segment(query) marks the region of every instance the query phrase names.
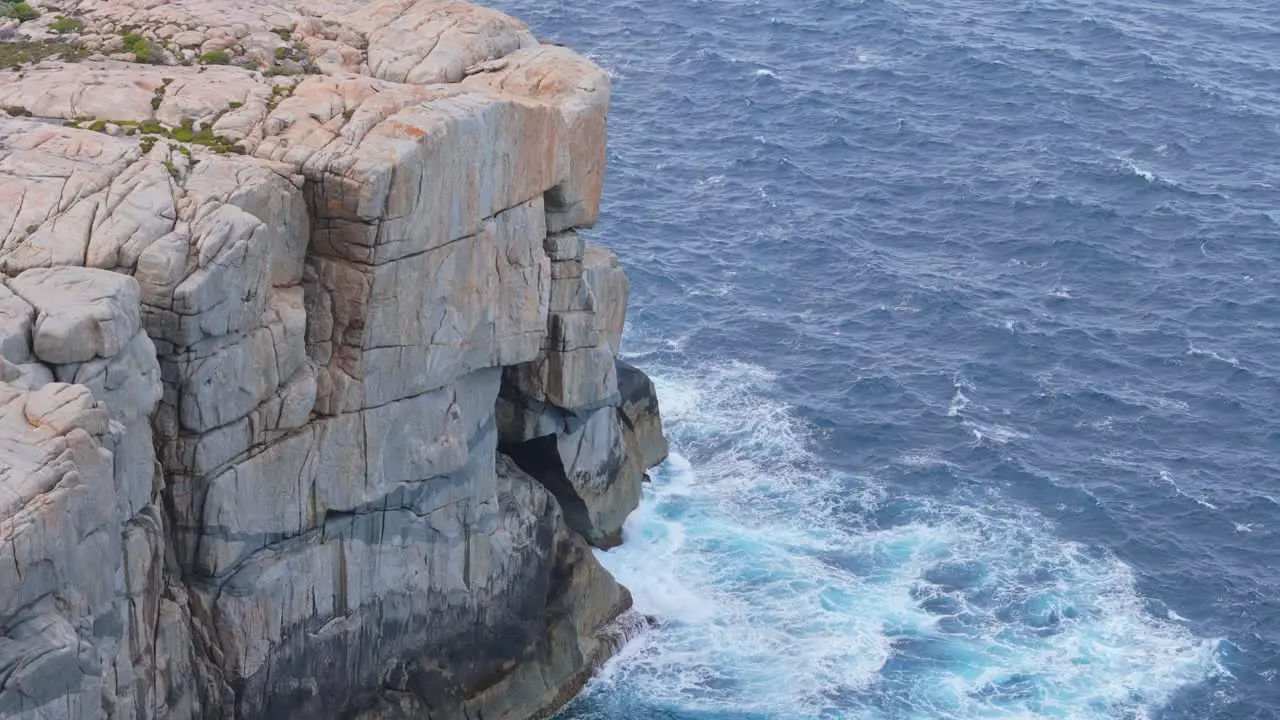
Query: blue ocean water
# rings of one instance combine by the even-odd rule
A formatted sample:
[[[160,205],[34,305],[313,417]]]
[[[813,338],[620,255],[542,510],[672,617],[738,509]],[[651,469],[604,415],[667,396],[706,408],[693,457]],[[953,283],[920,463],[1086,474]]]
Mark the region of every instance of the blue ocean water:
[[[636,638],[561,716],[577,720],[1280,718],[1280,114],[1280,1],[1252,0],[499,0],[540,35],[585,51],[614,75],[605,213],[590,238],[616,249],[630,270],[633,307],[623,350],[657,380],[674,455],[654,476],[619,548],[600,556],[660,624]]]

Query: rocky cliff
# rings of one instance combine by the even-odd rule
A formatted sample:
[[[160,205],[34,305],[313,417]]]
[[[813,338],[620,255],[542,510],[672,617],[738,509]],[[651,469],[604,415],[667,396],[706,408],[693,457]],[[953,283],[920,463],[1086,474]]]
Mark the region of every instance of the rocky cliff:
[[[565,48],[540,44],[522,23],[495,11],[451,0],[270,0],[50,0],[0,45],[40,60],[0,71],[0,383],[0,718],[522,718],[542,715],[566,700],[618,644],[629,596],[597,562],[588,545],[610,547],[639,498],[643,472],[667,454],[652,386],[642,373],[617,358],[629,287],[615,256],[575,233],[596,219],[604,169],[609,79],[599,68]]]

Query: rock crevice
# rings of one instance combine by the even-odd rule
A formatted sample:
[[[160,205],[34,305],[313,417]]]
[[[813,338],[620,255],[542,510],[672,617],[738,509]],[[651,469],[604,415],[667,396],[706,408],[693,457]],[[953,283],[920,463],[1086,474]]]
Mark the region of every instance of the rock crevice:
[[[630,596],[598,563],[590,548],[616,545],[645,473],[667,454],[652,383],[617,356],[629,297],[626,276],[613,254],[578,237],[597,218],[604,168],[609,76],[566,48],[540,45],[524,25],[500,13],[453,0],[240,3],[220,0],[50,0],[43,8],[79,18],[87,47],[109,53],[114,36],[154,49],[153,61],[178,63],[191,51],[224,53],[231,66],[147,65],[126,54],[74,63],[51,60],[1,72],[0,149],[0,717],[39,720],[95,718],[524,718],[542,715],[566,701],[625,637]],[[38,41],[39,22],[21,31]]]

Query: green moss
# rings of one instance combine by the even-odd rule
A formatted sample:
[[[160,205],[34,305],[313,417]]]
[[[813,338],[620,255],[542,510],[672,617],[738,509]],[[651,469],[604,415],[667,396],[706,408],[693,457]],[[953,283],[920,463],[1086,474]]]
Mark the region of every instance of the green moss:
[[[38,225],[28,225],[25,229],[26,234],[30,235],[38,229]]]
[[[275,109],[282,100],[292,95],[296,85],[283,85],[276,85],[272,87],[272,94],[267,103],[269,111]]]
[[[350,121],[354,114],[354,109],[349,109],[343,112],[343,116],[345,120]]]
[[[172,162],[168,161],[163,161],[162,164],[170,174],[175,179],[179,177],[179,170]]]
[[[18,117],[31,117],[32,113],[24,107],[20,106],[4,106],[2,109],[11,116]]]
[[[20,22],[24,22],[36,19],[40,16],[40,12],[25,1],[25,0],[21,0],[12,4],[7,10],[4,15],[10,18],[16,19]]]
[[[244,106],[244,102],[234,101],[229,103],[229,109],[237,109]]]
[[[288,49],[284,47],[277,47],[274,53],[276,60],[284,60],[288,55]]]
[[[60,34],[78,33],[82,31],[84,27],[83,21],[77,18],[64,16],[58,18],[49,25],[49,29],[54,32]]]
[[[274,33],[284,41],[288,42],[291,38],[291,31],[288,29],[276,29],[272,31]]]
[[[225,51],[217,50],[204,53],[198,57],[198,63],[202,65],[229,65],[231,61],[231,56]]]
[[[12,67],[19,70],[23,64],[34,63],[49,58],[54,58],[69,61],[81,60],[91,54],[82,47],[58,40],[56,41],[7,42],[0,42],[0,67]]]
[[[171,137],[181,142],[193,142],[198,135],[193,128],[194,124],[193,120],[189,118],[184,118],[179,127],[172,130]],[[205,130],[200,131],[205,133]]]
[[[212,130],[212,123],[196,131],[194,118],[183,118],[178,127],[171,129],[165,127],[156,120],[150,119],[139,122],[127,121],[95,120],[91,118],[80,118],[66,122],[67,126],[101,132],[105,132],[106,124],[115,124],[121,127],[125,135],[132,136],[138,134],[142,134],[139,144],[144,153],[149,153],[160,139],[167,140],[171,150],[191,159],[193,150],[187,145],[199,145],[219,154],[245,154],[245,149],[229,138],[217,135]],[[85,122],[91,122],[87,127],[80,127]],[[192,158],[193,166],[196,159]]]

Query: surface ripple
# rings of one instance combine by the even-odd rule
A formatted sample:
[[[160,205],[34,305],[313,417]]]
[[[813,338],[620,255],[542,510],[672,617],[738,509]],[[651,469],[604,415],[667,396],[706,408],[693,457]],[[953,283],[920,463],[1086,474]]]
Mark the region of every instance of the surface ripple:
[[[563,714],[570,719],[1033,718],[1280,718],[1280,292],[1280,3],[1233,0],[951,0],[499,0],[541,36],[585,51],[615,78],[605,210],[590,238],[618,251],[633,281],[625,351],[657,381],[675,453],[654,475],[622,547],[600,556],[660,624],[631,643]]]

